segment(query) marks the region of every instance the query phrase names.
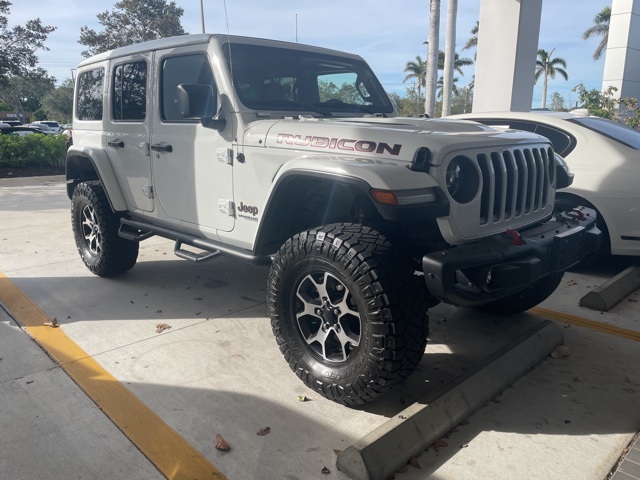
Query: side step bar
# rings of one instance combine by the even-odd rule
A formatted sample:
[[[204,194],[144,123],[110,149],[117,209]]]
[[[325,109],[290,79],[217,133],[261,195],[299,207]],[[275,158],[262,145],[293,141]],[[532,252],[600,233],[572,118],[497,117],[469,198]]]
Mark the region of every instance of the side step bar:
[[[206,261],[211,259],[216,256],[220,255],[220,251],[216,250],[212,252],[206,252],[198,253],[187,250],[181,248],[182,244],[181,240],[176,240],[174,248],[174,254],[179,257],[183,259],[197,263]]]
[[[130,240],[139,241],[154,235],[157,235],[175,241],[177,247],[174,251],[186,252],[183,256],[177,253],[175,254],[182,258],[190,257],[189,260],[193,260],[193,256],[203,256],[223,254],[228,255],[248,261],[255,264],[264,265],[272,264],[270,255],[255,255],[252,251],[240,248],[183,232],[179,232],[168,228],[153,224],[140,220],[123,217],[120,220],[121,224],[119,232],[119,235]],[[207,251],[205,254],[196,254],[187,251],[181,248],[182,243]]]

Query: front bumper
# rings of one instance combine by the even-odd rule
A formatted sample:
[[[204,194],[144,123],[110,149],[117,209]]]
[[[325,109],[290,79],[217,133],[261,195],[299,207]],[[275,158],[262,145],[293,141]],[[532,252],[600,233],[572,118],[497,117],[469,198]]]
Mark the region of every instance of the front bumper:
[[[426,255],[421,259],[426,283],[430,294],[437,299],[460,306],[476,306],[504,298],[518,292],[545,276],[566,270],[597,249],[601,234],[595,224],[596,214],[592,208],[580,207],[570,212],[556,214],[553,220],[536,227],[520,232],[510,231],[484,238],[477,243],[460,245]]]

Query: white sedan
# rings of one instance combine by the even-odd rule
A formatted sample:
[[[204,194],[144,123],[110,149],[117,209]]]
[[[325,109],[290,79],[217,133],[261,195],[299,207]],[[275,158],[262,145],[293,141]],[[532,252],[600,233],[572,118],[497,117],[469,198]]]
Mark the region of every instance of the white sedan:
[[[601,253],[609,252],[615,255],[640,255],[640,132],[604,118],[589,116],[585,109],[571,112],[540,111],[528,112],[498,112],[455,115],[447,118],[473,120],[490,126],[530,131],[547,137],[552,143],[555,151],[564,157],[575,177],[572,185],[557,192],[556,205],[558,210],[567,210],[579,205],[595,208],[598,214],[598,227],[604,232]]]

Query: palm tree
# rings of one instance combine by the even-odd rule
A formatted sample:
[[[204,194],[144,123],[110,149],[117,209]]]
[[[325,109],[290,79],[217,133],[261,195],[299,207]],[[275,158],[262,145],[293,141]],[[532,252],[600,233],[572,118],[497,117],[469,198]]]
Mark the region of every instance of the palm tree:
[[[436,96],[437,100],[442,99],[444,86],[444,81],[443,77],[439,77],[436,88]],[[453,79],[452,86],[452,92],[454,95],[458,95],[459,93],[456,83],[459,81],[458,77],[454,77]]]
[[[611,12],[611,7],[605,6],[594,18],[594,25],[589,28],[583,33],[582,37],[585,41],[593,36],[599,36],[603,37],[593,55],[594,60],[598,60],[604,52],[607,46]]]
[[[472,48],[477,47],[478,40],[479,22],[480,21],[476,21],[476,23],[474,27],[473,27],[471,31],[472,37],[470,38],[462,49],[463,50],[471,49]]]
[[[568,75],[566,71],[567,65],[565,60],[559,57],[551,59],[555,48],[548,52],[542,49],[538,49],[538,59],[536,62],[536,67],[534,79],[537,81],[541,75],[544,75],[542,102],[541,107],[546,108],[547,85],[548,77],[555,78],[556,74],[560,74],[565,80],[568,80]]]
[[[460,58],[459,54],[455,52],[454,61],[454,71],[464,76],[462,69],[462,67],[470,65],[474,63],[472,59],[468,58]],[[445,58],[445,52],[440,50],[438,58],[438,70],[444,70]]]
[[[425,82],[426,64],[418,54],[415,61],[411,61],[407,62],[405,67],[404,72],[411,72],[404,78],[403,83],[407,81],[412,79],[416,79],[418,94],[418,98],[420,98],[421,88],[425,86]]]

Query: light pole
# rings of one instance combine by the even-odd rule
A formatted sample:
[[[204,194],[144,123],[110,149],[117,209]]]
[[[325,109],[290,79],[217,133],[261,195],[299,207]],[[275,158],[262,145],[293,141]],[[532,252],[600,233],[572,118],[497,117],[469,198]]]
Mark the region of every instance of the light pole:
[[[205,33],[205,27],[204,12],[203,1],[205,0],[200,0],[201,19],[202,34],[203,33]]]

